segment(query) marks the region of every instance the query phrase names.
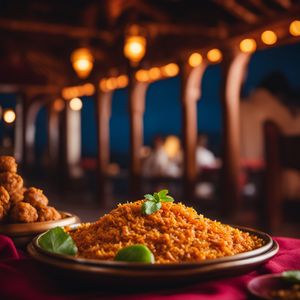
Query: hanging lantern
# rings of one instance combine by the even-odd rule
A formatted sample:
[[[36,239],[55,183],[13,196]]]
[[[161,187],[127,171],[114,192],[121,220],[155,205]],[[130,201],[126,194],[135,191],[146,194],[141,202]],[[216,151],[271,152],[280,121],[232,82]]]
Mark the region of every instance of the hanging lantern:
[[[89,49],[85,48],[79,48],[72,52],[71,56],[71,60],[73,68],[79,77],[83,79],[88,77],[93,68],[94,57],[93,56]]]
[[[142,59],[145,55],[146,51],[146,46],[147,42],[145,37],[140,33],[140,28],[135,25],[130,28],[128,33],[125,38],[124,49],[123,49],[125,57],[129,59],[133,64],[137,65]]]

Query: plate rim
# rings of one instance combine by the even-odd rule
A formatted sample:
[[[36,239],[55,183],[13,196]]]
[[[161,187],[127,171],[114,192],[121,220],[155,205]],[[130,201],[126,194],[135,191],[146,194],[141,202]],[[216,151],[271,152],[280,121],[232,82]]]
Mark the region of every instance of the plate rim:
[[[9,235],[7,236],[14,237],[18,237],[30,235],[34,235],[45,232],[46,231],[50,228],[53,228],[52,224],[53,225],[65,227],[63,226],[70,226],[71,224],[80,222],[80,218],[76,215],[69,212],[63,211],[59,211],[59,213],[65,215],[63,216],[67,216],[62,219],[53,221],[36,222],[26,223],[14,223],[0,224],[0,234]]]
[[[272,299],[272,297],[270,297],[263,295],[255,290],[252,286],[253,285],[255,281],[266,278],[275,278],[279,279],[282,278],[282,272],[278,272],[280,273],[272,273],[256,276],[256,277],[251,279],[247,284],[247,290],[253,295],[258,297],[262,299],[266,299],[267,300]]]
[[[176,263],[154,264],[137,263],[131,262],[130,263],[131,268],[154,269],[166,268],[170,269],[183,268],[196,268],[200,266],[209,265],[218,263],[229,262],[258,256],[266,252],[272,248],[274,241],[271,236],[266,233],[251,228],[240,226],[232,226],[249,233],[254,234],[262,238],[266,241],[266,244],[259,248],[249,251],[241,253],[234,255],[222,257],[214,259],[209,259],[201,261],[192,262]],[[80,257],[76,257],[65,255],[58,254],[49,252],[41,248],[38,244],[38,239],[45,233],[41,233],[32,240],[33,247],[39,252],[47,256],[53,257],[58,259],[62,261],[68,261],[85,265],[92,265],[100,267],[109,267],[128,268],[128,262],[120,262],[104,260],[94,259],[89,259]],[[74,230],[81,224],[73,224],[69,226]]]
[[[214,272],[237,268],[248,267],[258,265],[266,261],[276,255],[279,249],[278,243],[274,240],[272,246],[268,251],[259,255],[238,260],[205,265],[199,266],[195,268],[182,268],[173,270],[165,268],[166,269],[141,269],[131,268],[129,263],[126,268],[122,268],[103,266],[86,265],[78,263],[73,263],[69,261],[61,261],[54,257],[48,256],[42,253],[38,252],[32,243],[28,245],[27,249],[30,256],[40,262],[60,269],[85,273],[91,273],[99,275],[108,275],[111,277],[126,277],[133,278],[138,276],[146,278],[156,276],[160,276],[163,278],[167,277],[188,276],[192,276],[204,274],[209,274]]]

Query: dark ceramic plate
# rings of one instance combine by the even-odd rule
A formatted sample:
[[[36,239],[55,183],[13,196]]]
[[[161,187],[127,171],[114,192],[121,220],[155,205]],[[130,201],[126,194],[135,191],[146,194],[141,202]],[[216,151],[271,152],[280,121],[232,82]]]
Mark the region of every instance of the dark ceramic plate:
[[[279,250],[278,244],[274,241],[270,249],[262,254],[242,259],[224,262],[218,262],[217,258],[214,263],[204,265],[200,264],[196,265],[192,268],[188,268],[182,264],[178,263],[176,269],[170,269],[167,264],[161,265],[152,265],[152,269],[147,268],[146,264],[140,266],[139,268],[133,267],[131,263],[126,263],[123,267],[114,266],[113,262],[105,266],[101,265],[85,264],[85,263],[62,259],[38,251],[34,244],[30,243],[27,248],[29,254],[33,258],[54,270],[56,277],[60,272],[56,271],[60,270],[63,278],[67,278],[71,280],[75,280],[99,284],[116,284],[124,286],[129,285],[142,285],[144,284],[149,285],[149,279],[152,286],[156,284],[163,285],[182,283],[190,283],[202,281],[217,277],[222,277],[238,275],[251,270],[273,257]]]
[[[39,235],[32,241],[32,245],[36,251],[42,254],[59,260],[100,267],[128,268],[129,265],[131,269],[173,269],[196,268],[206,265],[221,263],[230,262],[243,259],[252,257],[256,257],[267,252],[273,245],[273,240],[268,234],[248,228],[235,226],[241,230],[248,232],[253,235],[260,237],[264,241],[264,245],[257,249],[250,251],[231,256],[224,257],[215,259],[209,259],[198,262],[177,263],[163,264],[155,264],[133,263],[129,264],[125,262],[105,261],[94,259],[89,259],[64,255],[56,254],[46,251],[39,246],[38,240],[43,234]],[[75,224],[69,227],[75,230],[80,224]]]
[[[251,280],[248,284],[248,289],[250,293],[262,299],[272,300],[277,298],[272,297],[271,292],[277,290],[282,289],[286,289],[287,287],[291,285],[285,281],[282,277],[281,274],[267,274],[269,275],[265,275],[259,276]]]
[[[39,235],[27,246],[28,252],[33,258],[54,270],[56,274],[60,273],[65,278],[69,278],[105,284],[121,284],[119,285],[136,284],[142,285],[151,281],[151,286],[156,283],[160,285],[180,283],[189,283],[207,280],[211,278],[237,275],[250,270],[261,264],[271,258],[277,253],[279,248],[277,243],[270,238],[267,234],[250,229],[239,227],[240,229],[263,238],[267,242],[264,246],[258,249],[241,254],[222,258],[192,263],[160,264],[147,264],[94,260],[78,258],[50,253],[40,248],[38,244]],[[75,224],[74,229],[79,226]],[[61,272],[57,272],[58,268]]]

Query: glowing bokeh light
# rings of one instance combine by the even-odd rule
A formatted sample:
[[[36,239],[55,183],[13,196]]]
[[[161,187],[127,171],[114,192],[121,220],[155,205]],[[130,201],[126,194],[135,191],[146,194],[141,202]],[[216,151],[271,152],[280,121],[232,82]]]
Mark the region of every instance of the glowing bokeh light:
[[[253,39],[251,38],[247,38],[241,41],[239,47],[240,45],[240,50],[245,53],[251,53],[255,51],[257,47],[256,41]]]
[[[196,67],[200,65],[202,63],[203,59],[201,54],[199,53],[194,53],[192,54],[191,54],[188,60],[189,65],[192,67]]]
[[[300,36],[300,20],[295,20],[292,22],[291,23],[289,27],[290,34],[294,36]]]
[[[261,35],[261,39],[264,44],[268,45],[272,45],[276,43],[278,38],[277,37],[277,36],[275,32],[270,30],[268,30],[264,31]]]
[[[9,124],[10,124],[14,122],[16,118],[16,114],[15,114],[14,110],[10,109],[8,109],[4,111],[3,118],[4,122],[8,123]]]
[[[220,50],[216,48],[215,48],[208,51],[207,56],[208,60],[211,62],[216,63],[221,61],[222,59],[222,54]]]
[[[80,111],[82,108],[83,104],[81,99],[79,98],[75,98],[71,99],[69,104],[70,108],[74,111]]]
[[[93,63],[94,59],[92,54],[89,49],[85,48],[79,48],[74,51],[71,55],[71,59],[72,65],[77,74],[80,78],[84,78],[88,77],[93,68]]]

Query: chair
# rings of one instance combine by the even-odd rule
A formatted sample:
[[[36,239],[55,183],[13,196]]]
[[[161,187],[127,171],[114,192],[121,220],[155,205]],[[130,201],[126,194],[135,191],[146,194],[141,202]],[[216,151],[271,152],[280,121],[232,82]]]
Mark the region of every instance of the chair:
[[[283,134],[277,125],[271,121],[265,121],[264,126],[265,152],[266,171],[265,178],[266,197],[264,205],[264,214],[267,227],[271,230],[275,230],[279,228],[283,220],[283,204],[290,199],[285,199],[283,191],[283,171],[288,170],[300,171],[300,135],[287,136]]]

